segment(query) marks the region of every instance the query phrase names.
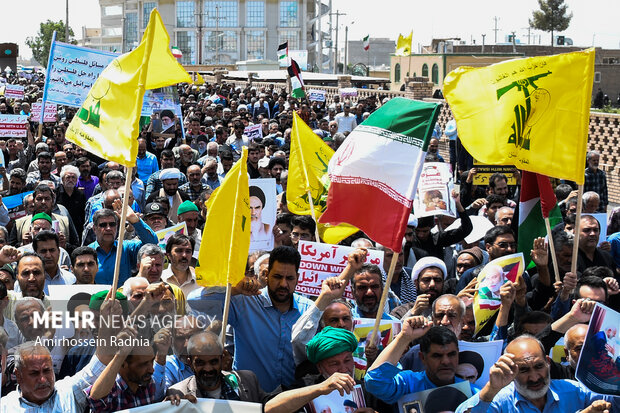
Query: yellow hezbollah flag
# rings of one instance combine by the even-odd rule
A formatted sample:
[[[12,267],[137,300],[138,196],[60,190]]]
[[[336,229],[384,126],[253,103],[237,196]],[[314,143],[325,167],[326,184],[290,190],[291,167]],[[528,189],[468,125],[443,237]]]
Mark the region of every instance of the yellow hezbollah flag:
[[[592,48],[584,51],[555,55],[512,60],[481,68],[461,67],[449,73],[444,80],[444,93],[456,120],[459,137],[467,150],[479,161],[486,164],[511,164],[522,169],[583,184],[595,53]]]
[[[397,41],[395,55],[398,56],[407,56],[411,55],[412,45],[412,30],[409,35],[405,37],[400,33]]]
[[[477,278],[476,290],[473,302],[473,307],[475,322],[475,330],[474,334],[478,334],[480,331],[499,309],[501,304],[500,293],[501,286],[508,281],[516,283],[518,278],[522,276],[525,267],[523,253],[517,253],[498,258],[488,263],[481,271]]]
[[[197,283],[203,286],[225,286],[229,283],[235,285],[244,278],[246,263],[250,245],[250,217],[249,194],[249,180],[247,170],[247,148],[243,147],[242,158],[230,169],[221,185],[212,194],[207,203],[207,216],[198,258],[199,264],[195,271]]]
[[[196,80],[194,82],[195,85],[201,85],[205,83],[204,79],[202,77],[199,73],[196,73]]]
[[[135,166],[138,146],[139,122],[145,90],[158,88],[181,82],[191,82],[191,78],[173,56],[169,48],[169,37],[157,9],[152,10],[149,22],[140,44],[136,49],[113,60],[103,71],[92,87],[86,99],[68,127],[66,134],[67,139],[90,152],[110,161],[114,161],[129,167]]]
[[[335,152],[319,137],[315,134],[297,114],[294,112],[291,140],[287,189],[287,205],[290,212],[299,215],[312,215],[308,195],[309,191],[312,197],[316,220],[325,211],[328,191],[330,183],[327,172],[329,161]],[[358,231],[358,229],[347,224],[343,224],[336,226],[318,223],[320,237],[327,243],[335,244]]]

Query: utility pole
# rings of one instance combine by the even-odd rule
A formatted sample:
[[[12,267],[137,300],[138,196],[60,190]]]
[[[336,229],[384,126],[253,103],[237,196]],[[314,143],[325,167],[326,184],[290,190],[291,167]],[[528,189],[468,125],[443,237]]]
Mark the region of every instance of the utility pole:
[[[333,29],[332,12],[331,14],[332,8],[332,0],[329,0],[329,34],[330,44],[331,42],[329,49],[329,60],[330,62],[328,70],[331,72],[333,72],[335,65],[335,59],[333,45],[333,41],[334,37],[333,32],[334,27]],[[321,70],[322,68],[322,64],[320,68]]]
[[[513,49],[513,53],[516,53],[516,32],[514,31],[512,31],[512,41]]]
[[[69,43],[69,0],[66,0],[66,11],[65,30],[65,42]]]
[[[347,14],[345,13],[340,13],[338,9],[335,13],[330,13],[330,15],[332,14],[336,16],[336,23],[335,27],[336,32],[335,37],[335,46],[334,44],[335,50],[334,71],[333,73],[336,74],[338,73],[338,42],[339,20],[339,16],[344,16]]]
[[[215,41],[216,66],[218,63],[219,65],[219,5],[215,4],[216,15],[216,19],[215,17],[216,22]]]
[[[497,44],[497,35],[499,30],[498,27],[498,23],[499,17],[495,16],[494,17],[494,27],[493,31],[495,32],[494,43]]]
[[[202,0],[196,0],[197,12],[194,13],[196,22],[197,36],[198,41],[197,44],[198,48],[197,59],[197,64],[202,64],[202,39],[203,19],[203,15]]]
[[[482,34],[482,48],[481,53],[484,53],[485,45],[485,40],[486,34]]]
[[[347,73],[348,53],[348,26],[349,25],[345,26],[345,40],[343,66],[343,74]]]

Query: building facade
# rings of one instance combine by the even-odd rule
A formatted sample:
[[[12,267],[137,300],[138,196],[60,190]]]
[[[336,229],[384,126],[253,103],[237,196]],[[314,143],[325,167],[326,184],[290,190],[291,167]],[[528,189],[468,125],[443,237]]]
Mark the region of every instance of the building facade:
[[[183,65],[214,64],[233,64],[237,61],[259,59],[277,60],[276,51],[279,44],[288,41],[289,50],[308,50],[308,63],[314,66],[316,53],[316,42],[313,37],[319,3],[315,0],[161,0],[151,1],[129,0],[100,0],[101,14],[101,36],[100,49],[123,52],[131,50],[137,46],[147,25],[151,11],[157,7],[171,38],[171,45],[180,49],[183,55],[180,60]],[[322,16],[329,12],[323,4],[321,10]]]

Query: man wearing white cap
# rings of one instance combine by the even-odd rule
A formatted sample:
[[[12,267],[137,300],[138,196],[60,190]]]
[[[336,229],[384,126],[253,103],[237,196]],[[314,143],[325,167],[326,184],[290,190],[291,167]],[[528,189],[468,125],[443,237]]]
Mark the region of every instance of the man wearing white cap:
[[[431,315],[432,303],[442,294],[445,280],[447,276],[447,270],[444,262],[436,257],[429,256],[424,257],[417,261],[412,271],[412,279],[416,288],[417,294],[416,300],[413,308],[410,315],[423,315],[427,317]]]
[[[176,224],[178,221],[177,211],[179,207],[184,201],[189,200],[189,196],[184,192],[178,189],[179,179],[181,174],[178,168],[167,168],[160,171],[159,179],[161,180],[163,186],[164,187],[150,195],[146,202],[148,203],[153,202],[155,197],[167,197],[170,206],[168,216],[171,221]]]

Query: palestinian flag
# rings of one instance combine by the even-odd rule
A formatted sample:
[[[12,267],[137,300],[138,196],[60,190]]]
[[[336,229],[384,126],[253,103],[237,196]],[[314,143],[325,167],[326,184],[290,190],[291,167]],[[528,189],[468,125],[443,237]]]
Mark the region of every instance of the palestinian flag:
[[[305,97],[305,93],[303,80],[301,75],[301,71],[296,61],[291,58],[291,63],[287,70],[291,80],[291,86],[292,90],[290,95],[295,98],[301,98]]]
[[[182,51],[178,48],[175,46],[174,45],[171,49],[173,56],[178,59],[182,57],[183,55]]]
[[[363,47],[365,51],[368,51],[370,46],[369,39],[369,35],[367,35],[367,36],[363,38]]]
[[[520,197],[519,212],[518,241],[518,252],[523,252],[526,268],[530,268],[534,266],[530,255],[533,245],[534,238],[545,237],[547,234],[544,218],[549,218],[551,228],[561,222],[562,218],[552,186],[547,176],[527,171],[522,171],[522,181]]]
[[[401,252],[402,242],[430,138],[441,108],[440,104],[418,101],[402,98],[394,98],[382,106],[352,132],[330,160],[328,170],[330,181],[326,210],[320,218],[318,222],[333,224],[347,223],[365,232],[369,237],[396,252]],[[376,167],[381,162],[381,168]]]
[[[288,56],[288,42],[286,42],[284,43],[279,45],[277,51],[278,61],[282,61],[286,59]]]

